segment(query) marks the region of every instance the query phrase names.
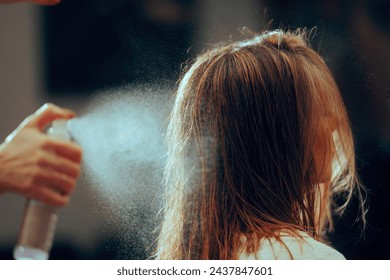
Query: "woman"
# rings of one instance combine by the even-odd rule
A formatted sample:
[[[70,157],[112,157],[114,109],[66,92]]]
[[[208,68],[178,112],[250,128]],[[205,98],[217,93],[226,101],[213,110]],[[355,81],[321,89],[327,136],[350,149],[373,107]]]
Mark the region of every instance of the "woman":
[[[341,254],[320,242],[326,229],[332,229],[332,215],[343,211],[355,190],[360,188],[356,177],[353,141],[347,115],[337,86],[328,68],[320,56],[309,47],[306,41],[304,31],[286,32],[278,31],[266,32],[251,39],[218,47],[198,57],[183,77],[179,85],[168,131],[169,158],[166,169],[167,199],[164,211],[164,219],[158,243],[157,258],[165,259],[344,259]],[[335,206],[335,196],[344,198],[343,205]]]

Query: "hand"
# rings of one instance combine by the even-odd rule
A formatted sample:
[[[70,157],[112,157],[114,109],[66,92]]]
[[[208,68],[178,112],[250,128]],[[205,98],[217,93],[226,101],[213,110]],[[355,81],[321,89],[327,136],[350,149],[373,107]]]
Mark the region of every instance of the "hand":
[[[82,153],[79,146],[71,142],[54,139],[42,132],[44,128],[50,124],[53,120],[61,118],[66,119],[72,118],[75,114],[71,111],[63,109],[51,104],[45,104],[36,112],[24,120],[14,132],[7,137],[3,144],[0,145],[0,192],[13,192],[37,199],[49,204],[57,206],[62,206],[68,203],[70,194],[76,185],[76,181],[80,173],[80,165]]]
[[[61,0],[0,0],[0,3],[12,3],[25,2],[29,2],[41,5],[55,5],[59,3],[60,3]]]

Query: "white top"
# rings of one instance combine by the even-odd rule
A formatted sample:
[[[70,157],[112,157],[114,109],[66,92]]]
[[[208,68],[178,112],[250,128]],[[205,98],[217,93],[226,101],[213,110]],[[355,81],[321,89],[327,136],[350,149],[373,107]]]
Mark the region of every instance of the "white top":
[[[255,253],[248,254],[244,252],[239,255],[239,260],[254,260],[258,259],[267,260],[292,260],[290,259],[299,260],[345,260],[345,257],[341,253],[330,247],[316,240],[304,233],[301,234],[303,238],[299,238],[289,235],[284,235],[280,237],[284,244],[274,238],[269,240],[264,238],[260,245],[259,250]]]

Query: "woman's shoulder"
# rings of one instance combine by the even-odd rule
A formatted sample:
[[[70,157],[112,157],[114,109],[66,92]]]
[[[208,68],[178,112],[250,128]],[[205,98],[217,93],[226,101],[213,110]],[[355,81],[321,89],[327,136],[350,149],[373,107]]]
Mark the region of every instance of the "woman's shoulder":
[[[327,245],[318,241],[304,233],[302,233],[300,237],[289,235],[282,235],[278,241],[276,238],[268,239],[264,239],[260,244],[258,251],[255,253],[248,254],[244,252],[239,255],[239,259],[257,259],[280,260],[292,260],[290,259],[299,260],[345,260],[345,257],[341,253]]]

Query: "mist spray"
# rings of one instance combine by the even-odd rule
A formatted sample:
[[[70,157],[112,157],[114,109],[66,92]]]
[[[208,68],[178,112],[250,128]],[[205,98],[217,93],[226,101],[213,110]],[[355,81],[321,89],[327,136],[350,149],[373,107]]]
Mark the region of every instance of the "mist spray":
[[[18,260],[47,260],[52,246],[55,231],[58,218],[57,213],[57,208],[34,199],[27,199],[19,234],[18,240],[13,253],[14,258]],[[57,139],[71,141],[71,136],[67,127],[67,120],[55,120],[51,125],[46,132],[51,137]]]

